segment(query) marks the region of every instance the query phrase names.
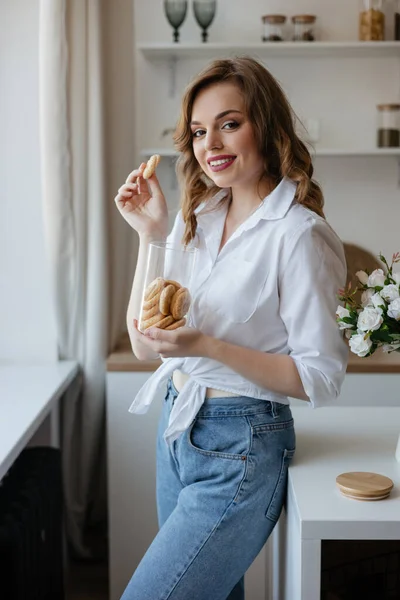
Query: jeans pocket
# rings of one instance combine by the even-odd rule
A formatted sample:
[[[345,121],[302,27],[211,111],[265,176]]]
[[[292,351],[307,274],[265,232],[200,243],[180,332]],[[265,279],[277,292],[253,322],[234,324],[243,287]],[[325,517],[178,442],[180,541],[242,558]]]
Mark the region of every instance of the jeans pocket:
[[[295,449],[284,449],[281,462],[280,469],[276,484],[268,507],[265,514],[266,517],[274,522],[278,521],[286,497],[287,485],[288,467],[295,453]]]
[[[198,453],[209,456],[227,459],[244,460],[250,450],[251,442],[251,428],[245,416],[226,416],[224,417],[196,417],[189,428],[187,435],[189,446]]]

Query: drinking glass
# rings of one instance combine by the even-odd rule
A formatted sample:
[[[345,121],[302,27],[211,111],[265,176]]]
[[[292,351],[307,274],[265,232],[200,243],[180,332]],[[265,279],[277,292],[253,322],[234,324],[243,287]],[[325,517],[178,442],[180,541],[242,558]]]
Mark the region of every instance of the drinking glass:
[[[173,39],[174,42],[179,42],[179,28],[184,21],[187,13],[187,0],[164,0],[164,8],[167,19],[172,27],[174,28]]]
[[[203,29],[202,36],[202,41],[207,43],[208,36],[207,29],[211,24],[215,16],[216,10],[216,0],[194,0],[193,3],[194,16],[199,26]]]

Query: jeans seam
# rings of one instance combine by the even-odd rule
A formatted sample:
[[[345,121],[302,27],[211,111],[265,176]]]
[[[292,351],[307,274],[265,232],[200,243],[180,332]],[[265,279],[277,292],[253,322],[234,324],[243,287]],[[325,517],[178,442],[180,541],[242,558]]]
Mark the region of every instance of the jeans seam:
[[[209,540],[214,532],[218,529],[226,515],[230,507],[235,503],[233,499],[226,508],[221,516],[219,520],[216,524],[211,530],[208,535],[188,563],[179,577],[179,578],[173,586],[167,596],[165,596],[164,600],[168,600],[180,582],[187,571],[201,551]]]
[[[246,419],[249,427],[250,433],[250,443],[248,451],[246,454],[245,467],[242,479],[241,480],[236,494],[233,500],[233,504],[238,504],[238,498],[242,490],[247,477],[248,472],[249,468],[249,462],[252,449],[253,445],[253,436],[251,424],[249,420],[250,419]]]

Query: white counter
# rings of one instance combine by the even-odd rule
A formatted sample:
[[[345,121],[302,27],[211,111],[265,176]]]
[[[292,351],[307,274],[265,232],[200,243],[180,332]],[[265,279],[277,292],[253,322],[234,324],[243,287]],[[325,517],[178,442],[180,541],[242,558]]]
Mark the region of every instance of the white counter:
[[[400,465],[395,458],[396,445],[400,431],[400,407],[358,407],[338,408],[330,407],[315,410],[307,408],[292,408],[297,436],[297,448],[295,457],[289,471],[287,513],[285,524],[280,523],[277,534],[281,538],[283,563],[281,584],[286,591],[279,596],[288,600],[320,600],[320,575],[321,541],[325,539],[400,539]],[[373,502],[352,500],[341,495],[335,481],[338,474],[349,471],[372,471],[391,478],[395,484],[389,499]]]
[[[15,364],[0,364],[0,481],[18,455],[50,412],[57,404],[60,397],[76,376],[78,371],[78,364],[73,361],[62,361],[55,363],[31,365]]]

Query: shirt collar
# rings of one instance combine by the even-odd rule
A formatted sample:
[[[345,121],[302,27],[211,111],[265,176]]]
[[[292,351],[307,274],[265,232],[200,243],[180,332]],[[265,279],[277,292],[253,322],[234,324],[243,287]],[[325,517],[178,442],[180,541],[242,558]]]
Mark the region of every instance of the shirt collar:
[[[272,192],[263,199],[262,204],[246,221],[246,229],[253,227],[260,219],[269,220],[277,220],[283,218],[288,211],[294,199],[297,187],[296,183],[285,176]],[[218,207],[219,202],[228,195],[230,189],[222,189],[207,201],[203,202],[195,211],[198,225],[201,229],[206,229],[211,226],[216,224],[222,216],[225,216],[227,209],[227,202]]]

